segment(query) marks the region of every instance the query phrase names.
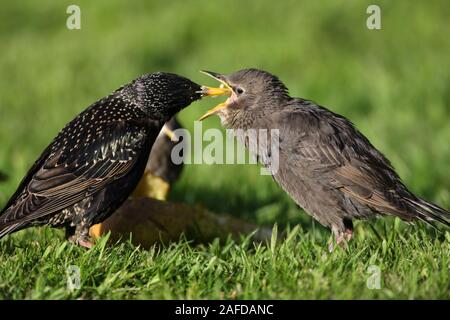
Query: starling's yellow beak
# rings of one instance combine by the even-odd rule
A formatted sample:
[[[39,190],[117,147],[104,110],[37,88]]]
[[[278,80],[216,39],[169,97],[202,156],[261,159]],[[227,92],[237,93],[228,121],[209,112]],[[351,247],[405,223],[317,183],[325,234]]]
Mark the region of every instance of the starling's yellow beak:
[[[200,71],[203,73],[213,78],[221,83],[220,88],[215,88],[203,86],[201,92],[203,96],[210,96],[214,97],[224,95],[231,95],[233,91],[231,87],[224,81],[223,76],[217,73],[209,71]],[[221,110],[226,108],[229,105],[225,102],[224,102],[211,109],[201,117],[200,116],[199,121],[201,121],[212,115],[216,114]]]
[[[201,92],[203,96],[209,96],[214,97],[224,95],[226,95],[230,93],[230,90],[227,88],[222,87],[216,88],[212,87],[202,86],[201,89],[202,89]]]
[[[201,121],[217,113],[221,110],[226,108],[228,106],[226,102],[224,102],[209,110],[202,116],[197,120],[200,121]]]

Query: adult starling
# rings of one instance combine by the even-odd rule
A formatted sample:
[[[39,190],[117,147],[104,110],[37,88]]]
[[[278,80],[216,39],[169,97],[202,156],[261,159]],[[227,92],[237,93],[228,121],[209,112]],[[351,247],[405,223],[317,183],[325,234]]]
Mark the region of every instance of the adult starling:
[[[141,179],[136,189],[133,191],[132,196],[137,198],[142,197],[148,197],[160,200],[166,200],[171,186],[180,176],[183,168],[183,164],[175,164],[172,160],[171,153],[173,148],[179,141],[174,131],[183,127],[180,125],[175,116],[165,123],[152,148],[143,177]]]
[[[67,235],[71,241],[86,247],[93,246],[89,239],[89,227],[104,220],[110,215],[123,203],[135,188],[145,169],[151,148],[164,123],[179,111],[202,96],[198,93],[200,86],[187,79],[174,74],[159,72],[145,75],[120,88],[108,96],[94,103],[63,128],[34,164],[0,214],[0,238],[8,234],[31,226],[46,225],[54,227],[65,227]]]
[[[178,179],[182,171],[183,164],[174,164],[171,157],[172,148],[178,143],[178,138],[174,132],[177,129],[182,128],[175,116],[165,123],[154,143],[144,172],[137,186],[132,193],[131,198],[152,198],[160,200],[167,200],[168,195],[172,184]],[[95,238],[98,238],[109,231],[114,239],[118,234],[123,235],[123,229],[129,232],[134,231],[132,235],[141,234],[140,230],[146,231],[142,227],[141,221],[145,218],[142,214],[142,211],[127,211],[121,206],[121,218],[116,215],[110,217],[101,223],[93,225],[90,229],[90,235]],[[123,223],[125,217],[129,218],[127,223]],[[148,214],[155,214],[151,212]]]
[[[223,125],[229,128],[246,130],[251,129],[277,129],[279,137],[278,168],[270,162],[275,158],[270,153],[268,147],[262,150],[243,135],[239,135],[251,153],[255,154],[277,182],[294,200],[300,206],[321,224],[331,229],[338,244],[344,243],[352,238],[352,219],[357,218],[368,218],[380,215],[394,215],[406,221],[418,219],[433,225],[437,221],[449,227],[450,212],[415,195],[406,188],[386,157],[373,146],[364,135],[357,130],[349,120],[308,100],[290,97],[284,84],[275,76],[267,72],[255,69],[245,69],[229,75],[223,75],[212,72],[204,72],[222,83],[230,96],[225,102],[207,112],[200,120],[217,113]],[[218,90],[204,88],[204,95],[218,95]],[[333,249],[332,242],[329,250]]]

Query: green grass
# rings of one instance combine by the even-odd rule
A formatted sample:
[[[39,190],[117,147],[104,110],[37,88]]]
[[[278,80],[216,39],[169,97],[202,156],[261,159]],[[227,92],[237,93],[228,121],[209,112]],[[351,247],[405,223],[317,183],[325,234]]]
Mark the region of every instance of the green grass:
[[[310,2],[236,1],[144,1],[133,3],[118,1],[77,1],[82,10],[82,30],[70,31],[65,28],[66,7],[74,1],[28,1],[2,3],[0,32],[0,169],[9,173],[10,181],[0,184],[0,206],[5,203],[29,167],[62,126],[92,102],[141,74],[159,70],[180,73],[200,83],[213,84],[198,72],[200,68],[227,73],[250,65],[276,73],[286,83],[293,95],[311,99],[349,118],[389,158],[412,191],[450,209],[450,43],[447,36],[450,32],[445,1],[418,2],[413,5],[406,1],[378,1],[382,11],[382,30],[370,31],[365,26],[367,7],[372,1],[348,1],[345,5],[336,1]],[[257,166],[189,165],[172,193],[172,200],[203,205],[216,212],[226,212],[263,225],[300,226],[288,239],[275,244],[255,245],[247,240],[197,245],[181,240],[164,247],[143,250],[126,243],[105,246],[104,241],[90,251],[67,245],[60,230],[27,229],[0,241],[0,298],[378,298],[430,298],[449,299],[450,234],[436,233],[422,225],[411,226],[389,219],[357,223],[355,238],[347,251],[338,250],[331,255],[325,251],[330,232],[311,221],[269,177],[259,176]],[[181,113],[180,118],[185,127],[192,129],[194,120],[216,101],[206,100],[194,104]],[[71,265],[79,266],[82,277],[82,288],[74,293],[66,289],[66,268]],[[381,290],[369,290],[366,285],[371,264],[381,268]],[[220,127],[217,118],[205,122],[206,127]]]
[[[54,232],[40,232],[38,238],[32,236],[16,238],[14,243],[1,242],[0,297],[9,299],[24,298],[56,299],[63,298],[98,298],[191,299],[196,298],[237,299],[303,298],[312,299],[393,298],[397,299],[424,298],[448,299],[448,255],[450,239],[434,238],[419,228],[402,229],[396,224],[390,226],[385,238],[380,239],[366,235],[358,237],[347,250],[339,249],[332,254],[328,253],[322,236],[297,228],[290,231],[287,238],[280,243],[254,244],[247,237],[238,243],[229,240],[221,245],[217,240],[207,245],[194,246],[182,239],[168,246],[143,250],[132,246],[127,242],[107,247],[105,238],[89,251],[71,245],[55,236]],[[67,290],[66,270],[73,265],[79,267],[81,274],[81,289],[72,291]],[[380,268],[381,289],[369,289],[366,284],[371,275],[370,265]]]

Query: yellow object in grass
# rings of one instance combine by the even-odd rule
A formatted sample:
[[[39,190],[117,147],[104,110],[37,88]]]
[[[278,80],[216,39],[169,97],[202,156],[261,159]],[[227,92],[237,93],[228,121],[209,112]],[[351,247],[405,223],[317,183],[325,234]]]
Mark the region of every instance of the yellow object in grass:
[[[144,197],[153,198],[159,200],[167,200],[168,194],[170,190],[170,186],[168,182],[159,177],[155,176],[150,172],[146,171],[140,181],[138,185],[132,194],[132,197],[136,198],[140,198]]]
[[[163,201],[167,200],[168,194],[170,190],[170,186],[168,182],[159,177],[153,175],[148,171],[146,171],[140,180],[138,185],[130,197],[135,198],[151,198]],[[90,228],[90,235],[95,238],[98,238],[105,233],[104,226],[100,223],[95,225]]]

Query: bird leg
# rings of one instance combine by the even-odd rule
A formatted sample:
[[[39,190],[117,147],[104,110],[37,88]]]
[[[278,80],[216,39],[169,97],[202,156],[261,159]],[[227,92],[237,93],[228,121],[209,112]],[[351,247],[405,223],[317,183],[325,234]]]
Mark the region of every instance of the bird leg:
[[[345,239],[348,243],[352,238],[353,234],[353,230],[351,229],[345,229],[344,234]]]
[[[333,225],[331,229],[332,229],[332,233],[333,233],[336,244],[346,249],[348,248],[348,242],[352,239],[353,231],[352,226],[350,225],[345,225],[344,229],[343,230],[339,227],[337,225]],[[334,247],[333,240],[331,240],[328,245],[328,249],[330,253],[334,251]]]
[[[75,230],[67,228],[66,230],[66,234],[68,241],[86,248],[90,248],[94,245],[93,244],[90,240],[89,233],[89,227],[81,224],[76,226]]]
[[[334,240],[332,238],[329,242],[328,247],[328,249],[331,254],[334,250],[334,242],[343,248],[347,248],[347,243],[345,235],[345,233],[341,231],[335,231],[333,227],[332,230],[332,232],[334,236]]]

